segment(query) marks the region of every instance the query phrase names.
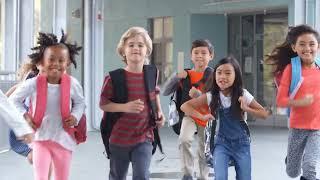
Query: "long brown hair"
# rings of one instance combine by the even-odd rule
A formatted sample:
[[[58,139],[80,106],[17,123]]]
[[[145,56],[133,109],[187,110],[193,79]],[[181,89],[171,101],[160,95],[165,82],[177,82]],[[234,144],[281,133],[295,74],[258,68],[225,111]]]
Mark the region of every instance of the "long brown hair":
[[[274,67],[273,75],[276,76],[277,74],[281,74],[287,65],[291,63],[291,58],[298,56],[299,55],[292,50],[292,45],[295,45],[299,36],[306,34],[313,34],[319,43],[320,41],[319,33],[311,27],[307,25],[297,25],[299,26],[291,27],[286,37],[285,41],[281,44],[277,46],[272,50],[271,54],[267,55],[266,64],[273,65]]]
[[[242,74],[240,66],[238,62],[234,57],[230,56],[229,56],[220,60],[216,65],[213,72],[209,78],[205,85],[205,89],[206,91],[210,91],[212,95],[212,99],[210,103],[210,106],[211,112],[214,116],[216,111],[221,105],[220,98],[220,87],[217,85],[216,80],[216,72],[218,67],[225,64],[230,64],[233,66],[235,73],[235,79],[233,85],[230,87],[231,91],[231,108],[232,114],[236,116],[237,117],[241,117],[242,119],[242,109],[241,111],[239,100],[238,102],[239,97],[243,95],[243,85]]]

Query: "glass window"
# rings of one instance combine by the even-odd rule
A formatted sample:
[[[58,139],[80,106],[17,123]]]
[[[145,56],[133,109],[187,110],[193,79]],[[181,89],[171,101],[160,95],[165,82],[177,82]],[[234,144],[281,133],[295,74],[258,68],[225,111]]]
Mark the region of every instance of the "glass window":
[[[270,54],[276,45],[278,45],[282,43],[285,39],[287,33],[288,27],[288,19],[287,14],[276,14],[274,15],[266,15],[263,20],[264,25],[263,28],[263,54]],[[263,99],[266,103],[266,105],[270,105],[270,104],[275,106],[276,91],[273,78],[271,75],[273,70],[272,66],[265,64],[263,64],[263,79],[259,84],[259,85],[263,85]],[[287,112],[282,108],[277,108],[277,110],[273,113],[280,114],[284,114]]]
[[[38,33],[40,30],[41,13],[41,0],[34,0],[34,26],[33,31],[34,37],[33,35],[34,39],[34,45],[36,45],[37,41]]]
[[[172,38],[173,34],[173,25],[172,18],[170,17],[168,18],[164,18],[164,36],[167,38]]]
[[[3,5],[2,0],[0,0],[0,70],[3,70],[3,66],[4,68],[3,63],[4,65],[3,58],[3,53],[2,53],[4,50],[4,44],[3,39],[2,35],[3,37],[4,25],[4,16]]]
[[[152,35],[153,41],[153,52],[151,58],[151,63],[155,64],[159,70],[159,84],[161,84],[166,81],[166,80],[171,74],[173,70],[173,45],[172,41],[173,33],[173,21],[172,17],[163,17],[161,18],[156,18],[151,20]]]
[[[262,105],[273,108],[273,113],[278,115],[283,113],[282,109],[276,109],[275,103],[276,97],[276,90],[274,84],[274,80],[272,75],[273,67],[265,63],[264,60],[267,54],[271,53],[275,46],[281,44],[285,39],[288,27],[288,17],[287,13],[284,9],[283,12],[264,14],[247,15],[237,14],[228,16],[228,53],[233,55],[239,60],[243,74],[243,82],[245,86],[255,97]],[[272,123],[274,124],[283,120],[282,117],[277,116]],[[249,120],[253,120],[254,118],[249,116]]]
[[[155,20],[154,18],[153,28],[154,26],[153,33],[154,39],[158,39],[162,38],[163,34],[163,19],[161,18],[156,18]]]
[[[172,65],[173,55],[173,43],[171,42],[169,42],[165,44],[165,58],[166,62],[165,62],[166,64],[165,65],[166,67],[164,71],[165,77],[171,76],[169,75],[171,74],[173,69]]]

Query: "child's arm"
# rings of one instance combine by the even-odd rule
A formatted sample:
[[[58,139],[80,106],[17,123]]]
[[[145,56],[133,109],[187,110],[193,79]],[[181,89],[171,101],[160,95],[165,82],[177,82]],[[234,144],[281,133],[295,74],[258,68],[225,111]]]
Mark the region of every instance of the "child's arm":
[[[73,123],[75,122],[70,122],[70,124],[66,123],[70,126],[78,124],[81,118],[85,111],[85,100],[83,95],[83,91],[82,87],[78,81],[73,77],[71,77],[71,100],[72,104],[71,111],[71,116],[69,117],[73,118],[69,120],[73,121],[75,117],[76,123],[76,124]],[[69,119],[65,120],[68,121],[68,120]],[[73,116],[74,118],[71,117]]]
[[[23,118],[22,114],[18,112],[16,108],[8,101],[7,97],[3,94],[1,90],[0,91],[0,119],[3,119],[8,124],[10,128],[12,128],[17,136],[18,137],[23,137],[24,140],[29,143],[29,141],[30,143],[32,138],[31,133],[33,133],[33,131],[31,128]]]
[[[312,104],[314,100],[314,98],[312,94],[306,94],[305,97],[298,99],[289,99],[287,105],[287,106],[292,107],[301,107],[308,106]]]
[[[111,101],[111,100],[113,96],[113,90],[111,78],[108,74],[105,78],[101,93],[100,98],[100,109],[106,112],[122,112],[135,113],[139,113],[143,110],[144,106],[144,102],[139,99],[135,100],[125,103],[116,103]]]
[[[22,82],[15,90],[10,96],[8,99],[17,109],[20,113],[24,115],[27,111],[25,107],[25,103],[24,102],[27,97],[31,97],[32,95],[32,93],[36,92],[36,78],[32,78]]]
[[[167,96],[173,93],[174,92],[175,92],[179,85],[180,80],[184,78],[186,78],[187,74],[187,73],[188,72],[184,71],[180,73],[173,73],[166,82],[165,82],[161,91],[164,96]]]
[[[144,102],[139,99],[124,103],[115,103],[110,101],[110,102],[104,105],[100,105],[100,107],[103,111],[108,112],[120,112],[135,113],[139,113],[143,110],[144,106]]]
[[[10,89],[4,94],[8,97],[16,90],[19,85],[20,84],[16,84],[10,88]]]
[[[245,103],[244,97],[240,96],[242,97],[239,97],[240,106],[242,110],[251,114],[254,116],[261,118],[267,118],[270,114],[270,112],[265,110],[257,101],[253,99],[249,105],[247,105],[246,101]]]
[[[280,83],[277,95],[277,106],[282,107],[300,107],[307,106],[312,104],[314,99],[312,94],[306,94],[303,98],[297,99],[290,99],[289,96],[289,90],[291,79],[292,68],[291,65],[288,65],[283,72],[283,74]]]
[[[212,114],[203,115],[197,111],[197,108],[202,106],[207,105],[207,94],[203,94],[197,98],[192,99],[188,101],[181,105],[180,109],[187,115],[190,116],[200,119],[205,120],[215,119],[214,118],[212,115]]]
[[[192,98],[196,98],[200,96],[202,93],[202,92],[194,87],[192,87],[189,92],[189,96]]]
[[[158,115],[156,123],[158,128],[162,127],[163,126],[165,122],[165,118],[163,114],[160,101],[160,97],[158,93],[156,96],[157,110],[158,108],[157,117]]]

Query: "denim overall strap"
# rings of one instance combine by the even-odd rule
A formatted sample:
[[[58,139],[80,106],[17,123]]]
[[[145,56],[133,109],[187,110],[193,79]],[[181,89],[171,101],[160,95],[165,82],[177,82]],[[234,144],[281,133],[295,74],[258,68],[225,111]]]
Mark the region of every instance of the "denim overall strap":
[[[237,117],[232,114],[231,108],[219,108],[219,129],[218,134],[215,140],[215,146],[213,154],[214,160],[215,178],[221,180],[228,180],[228,167],[231,161],[234,164],[236,172],[236,180],[251,180],[251,159],[249,130],[245,122],[240,118],[242,117]]]
[[[237,117],[234,116],[231,111],[231,107],[227,108],[220,108],[219,111],[219,126],[218,135],[219,135],[231,140],[250,136],[249,128],[245,122]]]

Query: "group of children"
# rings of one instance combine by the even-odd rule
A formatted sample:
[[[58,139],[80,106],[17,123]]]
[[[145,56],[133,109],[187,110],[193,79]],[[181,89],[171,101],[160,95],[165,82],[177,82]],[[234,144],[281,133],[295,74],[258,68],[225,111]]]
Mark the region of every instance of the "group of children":
[[[230,161],[235,167],[237,180],[251,180],[251,172],[250,133],[246,121],[246,113],[265,119],[272,113],[263,108],[244,87],[242,80],[241,68],[236,59],[232,57],[223,58],[217,62],[210,76],[205,82],[201,81],[208,66],[209,61],[213,58],[214,54],[212,46],[207,40],[197,40],[192,43],[191,58],[194,68],[178,73],[169,79],[164,86],[163,95],[173,94],[180,85],[183,89],[181,97],[183,103],[180,108],[185,114],[182,121],[179,139],[179,147],[183,175],[182,180],[192,180],[194,163],[191,148],[195,133],[199,139],[198,152],[200,179],[208,179],[208,167],[205,166],[204,144],[204,128],[207,121],[215,121],[217,125],[214,136],[213,147],[211,151],[213,158],[212,162],[216,180],[227,180]],[[290,123],[287,155],[285,159],[287,175],[293,178],[297,177],[302,173],[301,180],[316,180],[316,168],[320,161],[320,126],[320,114],[317,110],[320,86],[318,87],[320,68],[320,62],[317,58],[320,40],[318,32],[306,25],[300,25],[290,29],[284,43],[274,49],[267,59],[268,63],[274,66],[274,76],[279,82],[279,87],[276,104],[280,107],[288,107],[291,111],[289,118]],[[292,66],[293,59],[297,59],[298,65]],[[291,81],[297,81],[297,85],[293,87]],[[294,96],[290,89],[295,89]],[[290,69],[301,69],[297,72]],[[189,84],[184,83],[189,80]]]
[[[192,43],[191,54],[191,60],[194,66],[193,69],[188,70],[178,73],[167,81],[163,90],[163,95],[168,95],[175,92],[178,87],[182,85],[182,104],[181,109],[185,114],[182,120],[181,128],[179,138],[179,149],[183,175],[182,180],[192,180],[194,172],[194,160],[191,149],[195,134],[197,134],[199,142],[197,155],[199,162],[200,179],[206,180],[209,179],[209,168],[204,154],[205,138],[205,128],[208,121],[219,121],[219,127],[214,139],[215,147],[212,151],[214,158],[214,163],[215,180],[224,180],[228,179],[228,166],[230,161],[234,162],[238,180],[247,180],[251,179],[250,135],[246,122],[246,112],[261,118],[266,118],[268,113],[253,97],[247,90],[243,88],[241,69],[237,61],[232,57],[227,57],[220,60],[212,71],[208,65],[209,61],[213,59],[214,53],[212,44],[207,40],[196,40]],[[210,77],[205,77],[207,71]]]
[[[177,73],[165,83],[162,94],[167,95],[175,92],[179,86],[183,89],[183,103],[180,108],[185,113],[182,121],[179,139],[179,150],[181,158],[182,180],[193,180],[194,162],[191,146],[196,134],[199,140],[198,151],[200,174],[199,178],[205,180],[209,179],[209,170],[204,153],[205,139],[204,130],[208,121],[214,121],[217,125],[214,136],[213,147],[211,151],[213,158],[212,162],[216,180],[227,180],[230,161],[234,165],[236,173],[236,180],[251,180],[251,169],[250,132],[246,121],[247,113],[263,119],[267,118],[270,112],[260,105],[244,87],[240,65],[235,58],[229,56],[218,61],[213,69],[208,66],[215,54],[212,44],[207,40],[196,40],[192,43],[191,54],[191,61],[195,67]],[[69,129],[77,125],[85,109],[82,87],[76,79],[72,77],[69,85],[71,109],[67,117],[62,115],[61,100],[64,94],[63,90],[66,85],[62,82],[71,63],[76,66],[75,56],[81,48],[74,44],[67,43],[64,32],[59,42],[54,34],[39,33],[38,47],[32,48],[33,52],[30,56],[32,66],[40,69],[39,75],[21,82],[9,97],[10,104],[1,93],[1,115],[12,127],[16,136],[30,144],[32,137],[32,126],[34,133],[32,148],[25,155],[31,152],[35,179],[40,180],[48,179],[51,165],[56,180],[68,180],[72,152],[75,148],[76,142]],[[152,51],[152,41],[145,29],[140,27],[132,27],[125,32],[120,39],[117,50],[119,55],[126,66],[113,72],[106,76],[101,93],[100,107],[103,111],[108,112],[114,123],[111,128],[107,147],[110,159],[109,180],[125,180],[131,163],[133,172],[132,176],[134,180],[140,180],[149,179],[149,172],[150,164],[156,145],[161,145],[157,130],[164,125],[165,119],[161,108],[159,95],[160,91],[156,83],[152,85],[155,89],[149,90],[150,82],[147,78],[145,69],[150,67],[148,58]],[[316,180],[316,166],[320,159],[320,113],[316,110],[320,102],[320,96],[318,92],[320,88],[320,66],[316,62],[320,39],[318,32],[306,25],[301,25],[291,28],[285,41],[282,45],[276,47],[267,60],[275,67],[274,75],[280,80],[277,98],[277,105],[290,108],[290,121],[287,156],[285,160],[288,175],[293,178],[299,176],[303,170],[301,179]],[[299,87],[295,87],[296,91],[294,95],[290,94],[291,82],[293,80],[291,58],[297,58],[300,63]],[[37,91],[40,76],[45,76],[47,87],[44,95]],[[46,104],[37,107],[37,98],[47,98]],[[111,76],[116,72],[120,72],[121,77]],[[41,107],[46,110],[39,115]],[[13,117],[17,114],[23,114],[19,117]],[[121,88],[125,91],[118,92]]]

